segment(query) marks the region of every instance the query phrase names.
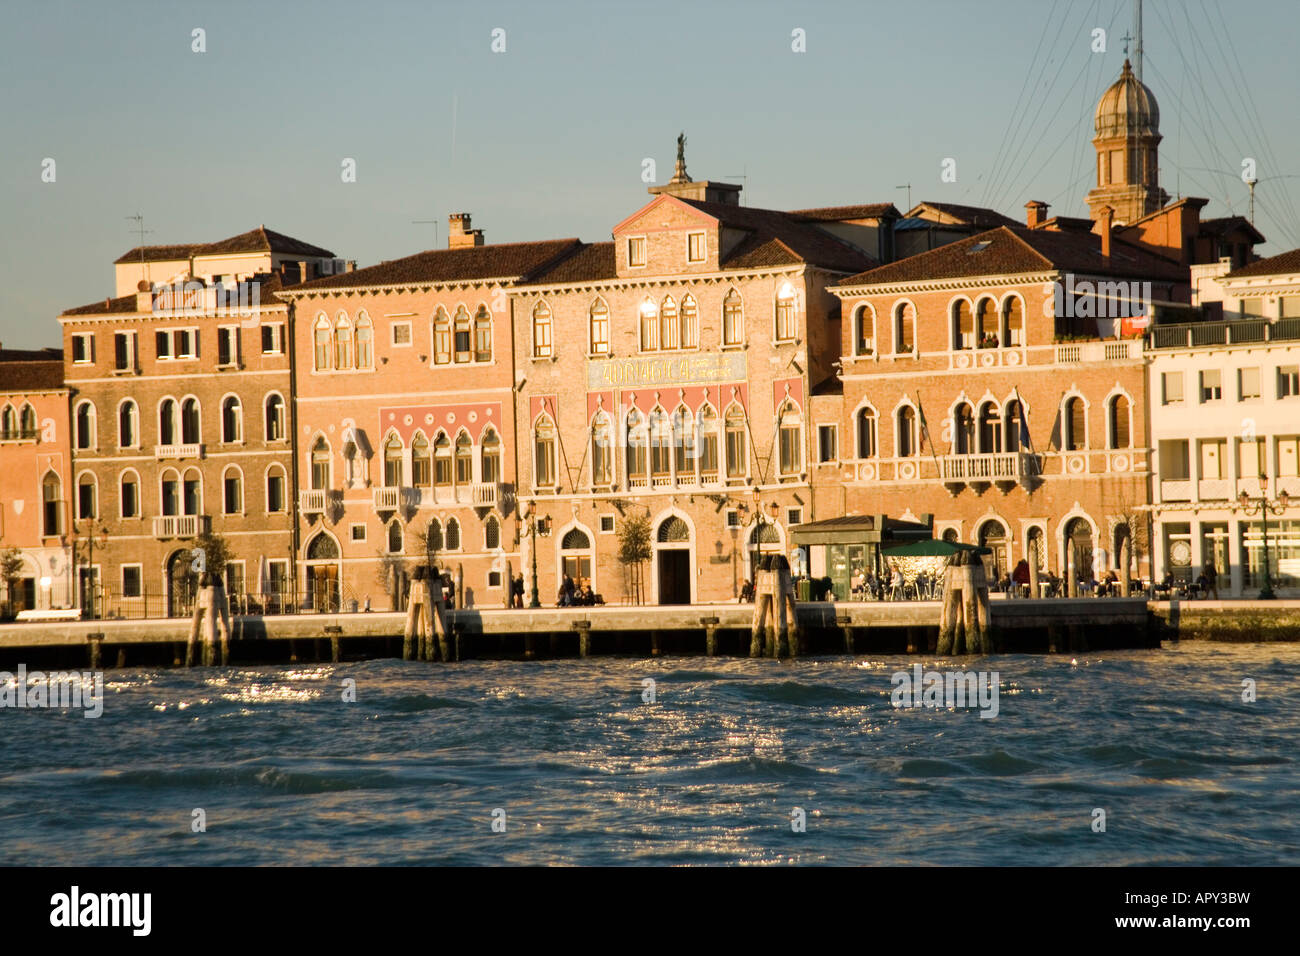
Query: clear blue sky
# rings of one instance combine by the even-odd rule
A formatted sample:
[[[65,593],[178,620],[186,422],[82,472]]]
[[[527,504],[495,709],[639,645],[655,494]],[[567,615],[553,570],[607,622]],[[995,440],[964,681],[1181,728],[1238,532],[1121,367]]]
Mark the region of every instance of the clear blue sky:
[[[1130,0],[953,0],[548,2],[75,2],[7,0],[0,49],[0,339],[14,348],[58,343],[57,312],[112,294],[112,261],[137,242],[129,214],[144,214],[148,244],[217,240],[263,224],[367,265],[434,246],[433,228],[410,220],[438,219],[438,244],[445,244],[447,213],[468,210],[491,242],[573,236],[596,242],[646,199],[642,158],[655,158],[661,183],[672,173],[675,135],[684,128],[691,176],[747,182],[747,204],[783,208],[881,201],[928,200],[989,204],[1018,219],[1028,198],[1052,202],[1054,213],[1083,215],[1094,166],[1090,143],[1092,108],[1123,62],[1121,35],[1131,26]],[[1147,0],[1145,80],[1160,102],[1162,183],[1169,192],[1210,197],[1206,216],[1246,211],[1247,190],[1238,177],[1243,156],[1258,161],[1258,226],[1270,239],[1267,254],[1300,245],[1300,135],[1295,116],[1300,87],[1294,52],[1300,5],[1291,0],[1231,4],[1210,0]],[[1091,31],[1109,26],[1106,54],[1091,53]],[[357,160],[357,183],[340,182],[343,158]],[[207,53],[191,53],[191,30],[206,29]],[[957,183],[940,182],[940,163],[956,159]],[[44,158],[56,160],[56,183],[40,182]],[[506,30],[506,53],[489,49],[496,27]],[[791,52],[794,29],[806,31],[806,53]]]

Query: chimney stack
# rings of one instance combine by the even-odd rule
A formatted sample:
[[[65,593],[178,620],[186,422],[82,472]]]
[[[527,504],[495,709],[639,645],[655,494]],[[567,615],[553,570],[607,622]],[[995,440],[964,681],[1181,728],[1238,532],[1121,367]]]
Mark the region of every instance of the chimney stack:
[[[1034,229],[1039,228],[1042,223],[1046,221],[1049,205],[1040,201],[1032,200],[1025,204],[1027,224],[1029,228]]]
[[[1111,254],[1111,234],[1114,210],[1110,205],[1104,205],[1099,212],[1099,216],[1097,224],[1101,241],[1101,255],[1108,260]]]
[[[308,281],[312,278],[312,264],[307,260],[301,260],[298,262],[299,272],[299,282],[304,283]]]
[[[471,229],[471,215],[467,213],[454,213],[449,216],[448,249],[454,249],[482,246],[484,242],[482,229]]]

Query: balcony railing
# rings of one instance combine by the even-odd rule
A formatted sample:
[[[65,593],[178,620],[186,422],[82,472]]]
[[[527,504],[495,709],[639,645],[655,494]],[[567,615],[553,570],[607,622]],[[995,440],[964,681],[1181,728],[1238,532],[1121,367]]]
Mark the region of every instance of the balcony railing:
[[[1055,360],[1057,364],[1076,364],[1133,360],[1141,357],[1141,341],[1135,339],[1056,344],[1055,349]]]
[[[474,507],[491,508],[496,507],[500,498],[500,485],[495,482],[474,483],[472,490],[472,502]]]
[[[1300,341],[1300,317],[1270,321],[1266,319],[1246,319],[1230,321],[1161,326],[1154,327],[1149,334],[1149,345],[1155,349],[1171,349],[1259,343],[1273,341]]]
[[[326,510],[328,494],[327,489],[305,489],[300,491],[299,508],[303,514],[323,514]]]
[[[1005,493],[1015,486],[1026,482],[1041,475],[1042,465],[1038,456],[1024,452],[962,455],[950,455],[940,458],[941,480],[955,492],[964,484],[979,488],[994,484]]]
[[[204,449],[203,444],[166,444],[155,446],[155,456],[157,460],[189,458],[202,458]]]
[[[210,526],[210,517],[205,515],[180,515],[178,516],[158,516],[153,519],[154,535],[158,539],[177,538],[191,538],[207,532]]]
[[[399,508],[402,498],[402,488],[398,485],[373,488],[373,507],[378,512],[394,512]],[[325,510],[322,505],[321,511]]]

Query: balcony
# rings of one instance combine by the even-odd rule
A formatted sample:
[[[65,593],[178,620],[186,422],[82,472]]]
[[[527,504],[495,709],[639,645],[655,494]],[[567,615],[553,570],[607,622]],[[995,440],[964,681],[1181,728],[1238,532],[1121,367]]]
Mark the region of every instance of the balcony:
[[[1055,346],[1055,363],[1066,365],[1136,360],[1141,358],[1142,344],[1140,340],[1116,340],[1059,344]]]
[[[1163,502],[1190,502],[1193,498],[1193,481],[1185,479],[1177,479],[1173,480],[1160,480],[1160,497]]]
[[[389,513],[396,512],[401,505],[403,489],[398,485],[373,488],[373,505],[376,512]]]
[[[328,490],[324,489],[306,489],[300,490],[299,509],[303,514],[324,514],[327,508]]]
[[[1229,479],[1200,479],[1198,483],[1198,499],[1204,501],[1228,501],[1234,497],[1233,482]]]
[[[970,486],[979,495],[991,485],[995,486],[1005,495],[1018,485],[1028,485],[1041,475],[1041,461],[1039,457],[1025,452],[1004,453],[944,456],[940,459],[941,479],[950,492],[955,495],[965,486]]]
[[[205,515],[179,515],[177,516],[158,516],[153,519],[154,536],[159,539],[180,538],[192,538],[208,532],[210,527],[210,517]]]
[[[203,458],[204,446],[200,444],[168,444],[155,446],[155,456],[157,460],[172,459],[194,458],[199,459]]]
[[[1300,341],[1300,317],[1272,320],[1264,319],[1247,319],[1154,327],[1149,334],[1150,347],[1154,349],[1180,349],[1221,346],[1279,341]]]
[[[500,484],[495,482],[480,482],[472,485],[472,503],[474,508],[496,508],[501,497]]]

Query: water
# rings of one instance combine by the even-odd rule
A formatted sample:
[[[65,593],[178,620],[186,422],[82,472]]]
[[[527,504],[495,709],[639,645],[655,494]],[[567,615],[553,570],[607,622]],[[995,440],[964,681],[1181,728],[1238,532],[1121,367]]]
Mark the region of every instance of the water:
[[[1185,643],[1164,649],[1071,656],[1001,656],[971,665],[1001,673],[1000,716],[982,720],[975,710],[897,710],[890,706],[890,675],[918,658],[828,658],[781,662],[697,658],[474,662],[451,666],[389,660],[353,664],[107,672],[104,716],[90,720],[73,711],[0,710],[0,863],[85,864],[1174,864],[1251,865],[1300,863],[1300,781],[1294,749],[1300,724],[1300,646]],[[1241,702],[1242,678],[1257,681],[1259,701]],[[1107,833],[1092,832],[1093,808],[1106,810]],[[643,678],[656,680],[657,703],[643,703]],[[791,832],[795,807],[807,812],[807,832]],[[207,832],[191,832],[193,809],[206,811]],[[342,702],[344,679],[356,679],[357,703]],[[491,829],[496,808],[505,810],[505,833]]]

